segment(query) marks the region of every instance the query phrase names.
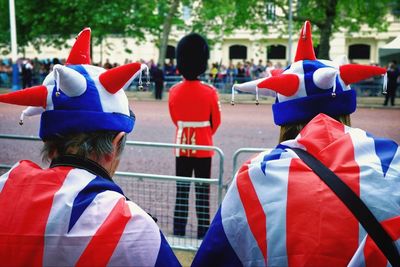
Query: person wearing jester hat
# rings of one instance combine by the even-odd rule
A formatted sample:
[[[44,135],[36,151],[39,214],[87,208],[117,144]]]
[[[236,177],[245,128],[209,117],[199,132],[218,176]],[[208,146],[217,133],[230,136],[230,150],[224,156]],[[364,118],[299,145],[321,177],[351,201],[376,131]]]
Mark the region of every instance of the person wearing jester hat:
[[[184,78],[182,82],[172,87],[169,94],[169,110],[171,118],[176,127],[176,143],[181,144],[213,146],[212,137],[217,130],[221,122],[220,107],[217,90],[213,87],[200,81],[197,77],[206,71],[209,54],[209,49],[206,40],[195,32],[182,38],[177,45],[177,68]],[[185,149],[176,149],[176,175],[179,176],[191,177],[194,171],[195,177],[206,178],[210,178],[211,174],[211,159],[213,155],[213,151]],[[186,228],[188,211],[188,199],[190,188],[190,183],[184,182],[177,182],[176,204],[174,214],[174,235],[180,236],[184,236]],[[196,199],[196,210],[198,221],[198,229],[197,236],[199,239],[203,238],[208,229],[210,220],[209,211],[209,195],[210,189],[208,184],[195,183]]]
[[[112,179],[119,162],[126,139],[126,134],[132,131],[135,123],[135,116],[130,110],[124,90],[146,66],[136,63],[132,63],[109,70],[90,65],[90,28],[85,28],[78,36],[73,46],[65,66],[55,65],[52,72],[46,77],[42,85],[3,95],[0,95],[0,102],[30,106],[21,113],[21,124],[24,116],[41,115],[40,131],[39,136],[44,142],[43,157],[51,161],[49,168],[45,169],[30,161],[24,160],[17,162],[10,171],[0,177],[0,257],[2,266],[181,266],[153,218],[125,196],[121,189]]]
[[[194,259],[193,266],[373,266],[389,266],[388,260],[399,267],[400,231],[400,200],[398,190],[400,183],[400,148],[393,140],[376,137],[360,129],[351,128],[349,115],[356,110],[356,93],[348,85],[373,76],[385,74],[385,69],[378,67],[347,64],[342,61],[317,60],[314,54],[311,35],[311,25],[307,20],[301,31],[294,62],[280,74],[238,85],[234,89],[261,94],[267,90],[276,91],[276,101],[272,107],[275,124],[281,127],[280,143],[276,148],[263,152],[246,162],[238,171]],[[305,151],[331,170],[353,196],[364,203],[376,219],[360,225],[357,211],[347,208],[350,203],[341,199],[321,178],[303,160]],[[381,234],[389,239],[385,244],[391,249],[387,259],[375,243],[376,235],[372,236],[369,227],[362,227],[373,223],[380,224]]]

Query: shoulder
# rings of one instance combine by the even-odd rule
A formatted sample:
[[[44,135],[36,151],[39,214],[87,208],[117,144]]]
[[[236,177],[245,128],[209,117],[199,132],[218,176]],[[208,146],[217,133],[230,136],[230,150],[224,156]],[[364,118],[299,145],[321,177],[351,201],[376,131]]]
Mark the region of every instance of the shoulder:
[[[184,81],[181,81],[175,84],[169,89],[171,91],[169,92],[177,90],[183,86],[184,86]]]
[[[211,92],[217,92],[217,89],[213,86],[207,83],[202,81],[201,83],[200,81],[201,86],[207,90],[209,90]]]

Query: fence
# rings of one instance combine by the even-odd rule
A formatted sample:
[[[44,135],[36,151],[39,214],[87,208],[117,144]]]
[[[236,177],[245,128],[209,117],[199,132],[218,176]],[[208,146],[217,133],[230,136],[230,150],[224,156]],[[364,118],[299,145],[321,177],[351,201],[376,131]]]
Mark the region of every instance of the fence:
[[[219,78],[211,79],[207,75],[203,75],[199,78],[203,81],[213,85],[217,88],[220,93],[230,93],[233,84],[246,82],[252,79],[249,77],[243,77],[227,76],[223,78]],[[381,96],[383,80],[383,78],[375,78],[353,84],[350,86],[354,88],[359,96]],[[183,80],[181,76],[165,76],[164,85],[164,90],[168,91],[170,87],[179,82]],[[0,88],[11,88],[11,74],[0,72]],[[127,90],[134,91],[142,90],[138,85],[138,81],[136,79]],[[38,75],[34,75],[32,81],[33,79],[33,85],[41,84],[44,77]],[[149,85],[142,88],[145,90],[154,91],[154,82],[151,81]],[[145,84],[146,77],[143,82],[144,86]],[[20,77],[20,82],[22,81]]]
[[[197,237],[197,228],[206,230],[209,224],[207,220],[199,220],[205,224],[198,225],[196,221],[196,211],[198,216],[203,217],[207,214],[206,202],[197,201],[195,206],[194,199],[193,189],[191,195],[189,195],[188,203],[184,203],[180,205],[184,209],[188,209],[188,219],[185,236],[173,236],[172,223],[174,219],[174,208],[175,202],[176,184],[180,184],[184,191],[196,186],[196,194],[200,198],[208,195],[207,188],[210,187],[210,208],[209,213],[211,218],[215,214],[218,207],[222,200],[223,189],[224,157],[222,150],[217,147],[190,145],[182,145],[162,143],[127,141],[126,146],[135,146],[159,148],[175,148],[205,150],[214,150],[219,156],[219,170],[218,178],[210,178],[210,179],[186,177],[129,172],[116,172],[115,182],[121,186],[126,196],[152,215],[158,219],[157,223],[165,235],[172,248],[187,250],[197,250],[201,242]],[[0,134],[0,139],[22,140],[33,141],[40,141],[39,137]],[[11,165],[0,164],[0,169],[10,169]],[[175,217],[179,220],[186,216],[179,212]]]
[[[237,150],[233,153],[232,176],[224,185],[224,189],[226,190],[229,186],[230,184],[233,180],[235,176],[237,171],[238,159],[239,155],[245,153],[257,153],[266,151],[272,149],[262,148],[241,148]]]

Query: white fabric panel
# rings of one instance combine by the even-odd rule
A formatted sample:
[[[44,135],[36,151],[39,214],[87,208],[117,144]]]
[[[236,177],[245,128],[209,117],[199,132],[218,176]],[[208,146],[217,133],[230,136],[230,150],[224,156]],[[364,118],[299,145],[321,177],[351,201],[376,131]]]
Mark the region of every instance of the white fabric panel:
[[[10,172],[20,164],[20,162],[17,162],[17,163],[13,165],[11,169],[7,172],[0,176],[0,194],[9,176]]]
[[[43,260],[44,266],[68,266],[75,264],[86,247],[91,238],[90,233],[74,234],[68,233],[68,228],[71,216],[71,213],[74,201],[79,192],[91,181],[96,178],[96,176],[84,170],[76,169],[72,169],[67,175],[62,186],[54,196],[53,203],[48,220],[45,233],[44,259]],[[74,227],[76,230],[77,225],[80,220],[78,220]],[[97,230],[97,228],[93,228],[93,230]],[[61,246],[65,249],[60,249]]]
[[[160,230],[157,225],[151,217],[138,206],[134,202],[128,201],[125,203],[129,206],[132,216],[126,227],[117,247],[116,248],[107,266],[154,266],[156,262],[161,242]]]

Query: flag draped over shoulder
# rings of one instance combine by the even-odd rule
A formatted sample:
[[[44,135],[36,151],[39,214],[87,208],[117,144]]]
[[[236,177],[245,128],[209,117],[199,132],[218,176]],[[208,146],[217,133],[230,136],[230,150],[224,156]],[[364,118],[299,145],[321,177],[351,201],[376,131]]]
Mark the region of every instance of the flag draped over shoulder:
[[[388,139],[377,138],[362,130],[345,126],[325,115],[320,114],[311,121],[294,140],[283,142],[271,151],[262,153],[242,166],[238,172],[194,260],[193,266],[360,266],[386,266],[388,262],[349,210],[312,170],[300,160],[290,147],[298,147],[308,151],[334,172],[360,197],[386,229],[400,250],[400,197],[397,192],[400,185],[400,149],[396,143]]]
[[[7,173],[0,177],[0,253],[1,265],[8,266],[179,266],[179,263],[158,227],[151,217],[133,202],[127,201],[119,187],[113,182],[82,169],[63,166],[44,169],[29,161],[20,161]]]

